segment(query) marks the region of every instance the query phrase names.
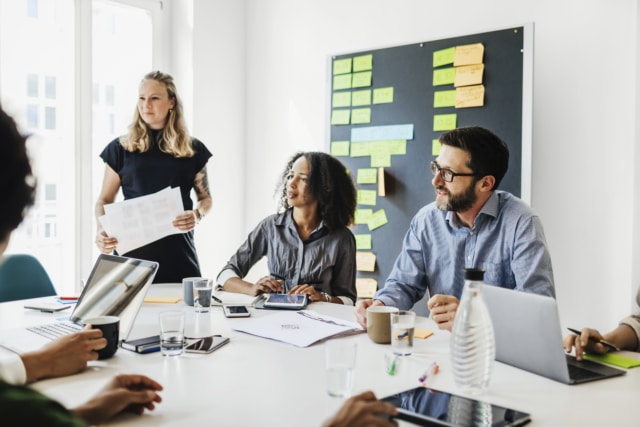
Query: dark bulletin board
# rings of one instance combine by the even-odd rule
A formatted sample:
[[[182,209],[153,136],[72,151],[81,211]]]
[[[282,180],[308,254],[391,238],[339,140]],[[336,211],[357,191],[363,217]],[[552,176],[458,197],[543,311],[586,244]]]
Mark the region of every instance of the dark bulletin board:
[[[349,141],[350,147],[355,143],[351,141],[352,129],[391,125],[413,124],[413,138],[406,141],[406,155],[391,155],[390,166],[384,168],[385,197],[377,196],[375,206],[358,205],[358,209],[384,210],[388,223],[370,231],[368,224],[357,224],[353,230],[356,235],[371,234],[371,251],[376,257],[375,270],[371,272],[358,271],[358,278],[374,278],[381,289],[401,249],[403,239],[412,218],[419,209],[435,199],[429,162],[436,158],[432,150],[432,140],[437,139],[443,131],[434,131],[434,114],[457,114],[456,127],[479,125],[492,130],[508,144],[510,151],[510,166],[500,188],[522,197],[523,153],[525,171],[529,171],[526,162],[530,162],[530,155],[523,149],[523,63],[525,55],[524,26],[497,31],[333,56],[332,62],[371,54],[371,86],[354,88],[334,89],[335,81],[332,74],[332,95],[342,92],[389,87],[393,87],[393,100],[389,103],[370,105],[370,122],[357,124],[330,124],[330,141]],[[433,53],[449,48],[480,43],[484,46],[483,60],[484,68],[482,83],[485,89],[483,106],[470,108],[434,107],[434,91],[454,89],[453,83],[447,86],[433,86]],[[334,150],[333,143],[331,151],[347,166],[355,178],[359,169],[371,167],[371,157],[356,157]],[[358,184],[358,190],[378,190],[378,184]],[[361,107],[335,107],[331,104],[331,118],[336,110],[356,109]],[[530,122],[524,128],[530,133]]]

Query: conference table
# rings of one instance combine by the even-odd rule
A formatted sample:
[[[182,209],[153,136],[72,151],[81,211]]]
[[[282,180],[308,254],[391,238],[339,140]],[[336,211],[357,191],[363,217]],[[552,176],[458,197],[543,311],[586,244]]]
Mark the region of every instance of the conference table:
[[[84,372],[70,377],[42,380],[31,386],[70,408],[81,403],[96,393],[113,375],[132,373],[147,375],[163,385],[162,402],[156,409],[141,416],[126,414],[116,417],[109,425],[164,426],[190,425],[227,426],[319,426],[339,409],[345,399],[328,396],[326,391],[323,342],[301,347],[232,330],[235,322],[244,322],[246,318],[225,318],[220,306],[214,306],[209,314],[196,313],[181,300],[176,303],[144,303],[138,315],[129,339],[158,334],[158,313],[168,310],[180,310],[186,313],[186,336],[222,335],[230,337],[230,343],[209,354],[186,353],[177,357],[163,357],[160,352],[140,354],[120,348],[114,357],[108,360],[91,362]],[[577,425],[587,426],[598,425],[636,426],[640,415],[640,368],[630,369],[625,376],[578,385],[569,386],[495,361],[490,388],[476,399],[532,414],[530,426]],[[449,332],[439,330],[429,318],[417,317],[416,328],[433,330],[434,334],[426,339],[415,339],[413,355],[400,358],[394,375],[388,375],[386,358],[390,353],[389,345],[374,344],[365,333],[333,339],[350,340],[357,342],[357,364],[354,381],[354,394],[370,389],[380,398],[421,385],[419,379],[431,362],[439,364],[439,373],[427,378],[427,387],[465,396],[454,383],[449,354]],[[60,317],[60,313],[43,313],[23,308],[25,300],[0,304],[0,329],[46,323]],[[317,302],[307,305],[308,310],[354,322],[353,307]],[[181,284],[158,284],[151,287],[148,297],[163,298],[182,295]],[[272,315],[275,311],[250,308],[252,318]],[[526,339],[527,331],[523,331],[522,339]]]

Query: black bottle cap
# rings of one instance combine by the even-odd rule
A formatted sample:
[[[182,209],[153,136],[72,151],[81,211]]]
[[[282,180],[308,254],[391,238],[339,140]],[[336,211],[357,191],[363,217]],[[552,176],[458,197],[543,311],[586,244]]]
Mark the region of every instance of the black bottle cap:
[[[464,269],[464,278],[465,280],[478,281],[483,281],[484,274],[484,270],[480,269]]]

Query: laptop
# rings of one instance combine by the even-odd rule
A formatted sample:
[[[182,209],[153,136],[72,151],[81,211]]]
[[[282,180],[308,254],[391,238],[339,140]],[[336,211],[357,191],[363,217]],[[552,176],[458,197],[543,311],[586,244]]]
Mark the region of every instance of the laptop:
[[[585,360],[577,361],[574,356],[565,353],[562,343],[561,327],[556,300],[550,297],[488,285],[482,287],[482,294],[492,320],[496,347],[496,360],[527,371],[567,384],[578,384],[622,375],[627,372],[597,362]]]
[[[75,332],[84,328],[83,320],[98,316],[116,316],[120,318],[120,340],[127,339],[146,294],[158,269],[158,263],[149,261],[111,255],[101,254],[96,261],[72,313],[68,319],[46,324],[24,328],[14,328],[0,331],[0,345],[19,354],[37,350],[59,336]]]

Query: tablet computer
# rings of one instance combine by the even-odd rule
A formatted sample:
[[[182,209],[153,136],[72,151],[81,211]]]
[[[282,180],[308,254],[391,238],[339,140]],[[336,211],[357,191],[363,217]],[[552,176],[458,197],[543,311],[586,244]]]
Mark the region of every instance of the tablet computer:
[[[293,309],[298,310],[305,308],[308,303],[308,295],[299,295],[277,294],[268,294],[264,302],[264,307],[267,308]]]
[[[395,418],[422,426],[444,426],[451,427],[474,426],[490,426],[495,427],[520,426],[528,423],[531,419],[528,413],[469,398],[424,387],[418,387],[381,399],[391,403],[398,408],[398,413]]]

